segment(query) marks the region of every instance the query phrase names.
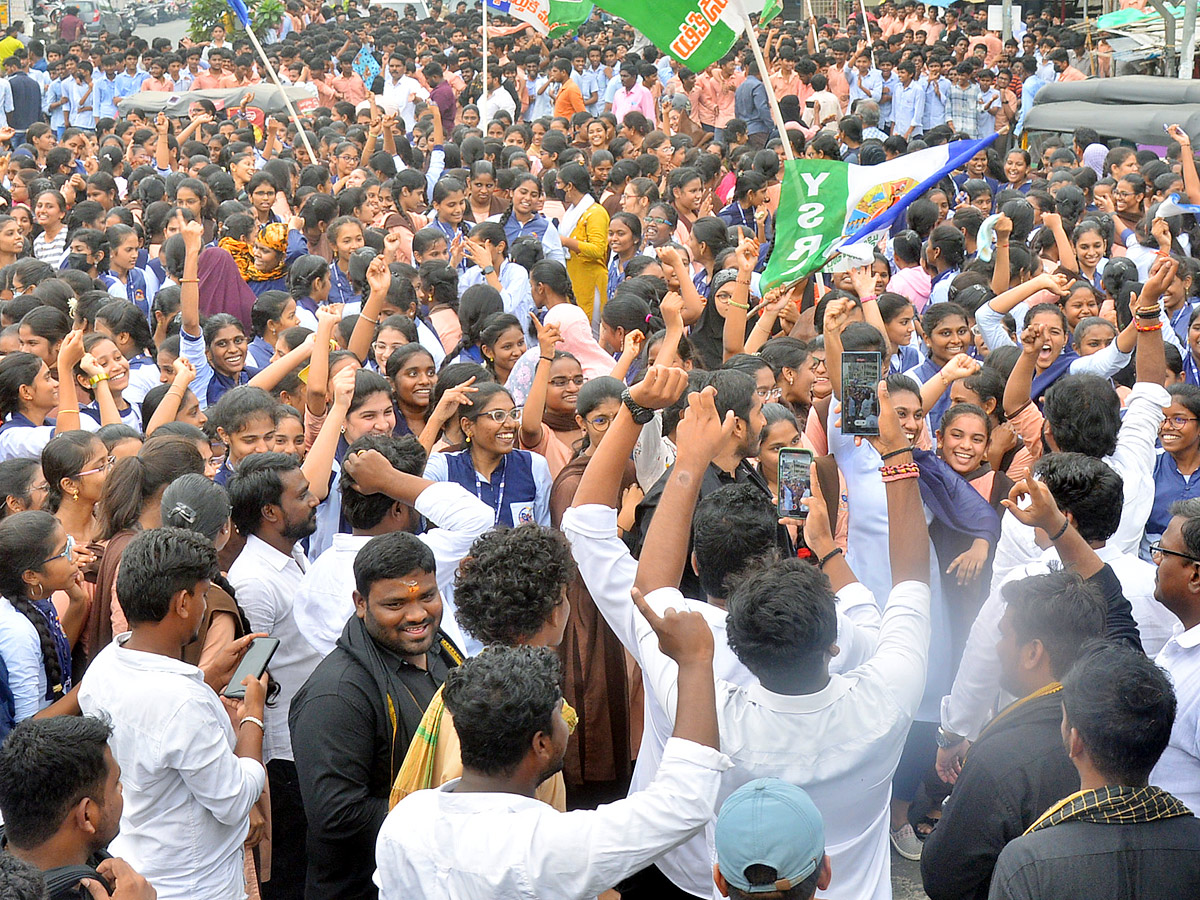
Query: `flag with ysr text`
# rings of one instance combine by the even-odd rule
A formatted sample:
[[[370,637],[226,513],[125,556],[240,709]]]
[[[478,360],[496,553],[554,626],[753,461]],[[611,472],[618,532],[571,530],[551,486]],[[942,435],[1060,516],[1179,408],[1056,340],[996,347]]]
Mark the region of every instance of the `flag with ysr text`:
[[[659,50],[671,56],[694,72],[699,73],[728,53],[739,35],[744,31],[745,13],[759,16],[758,26],[764,26],[783,9],[779,0],[664,0],[597,0],[596,5],[603,10],[624,20],[642,34]]]
[[[823,267],[841,245],[853,244],[891,227],[910,203],[995,140],[995,135],[979,141],[961,141],[922,150],[870,167],[829,160],[804,159],[785,162],[777,217],[774,247],[759,286],[763,293],[779,285],[791,284]]]

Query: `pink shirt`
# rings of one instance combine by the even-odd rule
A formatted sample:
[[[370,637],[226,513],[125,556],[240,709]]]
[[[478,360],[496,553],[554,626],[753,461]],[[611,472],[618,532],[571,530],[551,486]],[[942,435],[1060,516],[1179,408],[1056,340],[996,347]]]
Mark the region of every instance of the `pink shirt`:
[[[636,83],[631,90],[619,89],[614,96],[612,112],[619,122],[623,122],[625,115],[631,111],[639,111],[653,124],[656,120],[653,97],[648,89],[642,85]]]
[[[921,265],[918,265],[899,270],[889,281],[886,287],[886,291],[898,293],[911,301],[918,313],[923,312],[930,298],[931,286],[931,280]]]

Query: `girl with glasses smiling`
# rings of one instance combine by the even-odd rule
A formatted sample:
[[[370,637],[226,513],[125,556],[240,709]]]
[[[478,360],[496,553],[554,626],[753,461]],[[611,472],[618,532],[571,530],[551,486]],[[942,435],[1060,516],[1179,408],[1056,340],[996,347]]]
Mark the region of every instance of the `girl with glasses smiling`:
[[[45,508],[57,518],[66,530],[81,546],[85,546],[95,539],[98,529],[94,508],[99,503],[107,476],[112,467],[112,458],[100,437],[85,431],[71,431],[53,438],[42,452],[42,464],[48,488]]]
[[[8,683],[13,695],[16,722],[21,722],[66,696],[72,689],[71,649],[80,636],[89,604],[78,562],[74,555],[75,543],[53,516],[43,511],[29,511],[10,516],[0,523],[0,553],[7,564],[0,568],[0,652],[8,671]],[[61,619],[50,597],[64,591],[68,602]]]
[[[1143,558],[1148,558],[1146,552],[1147,546],[1161,538],[1172,518],[1170,509],[1175,502],[1200,496],[1200,396],[1200,387],[1190,384],[1173,384],[1167,389],[1171,400],[1159,429],[1159,441],[1160,445],[1154,465],[1154,502],[1145,528],[1145,539],[1142,544]]]
[[[495,524],[513,527],[529,522],[550,525],[549,498],[553,479],[546,459],[539,454],[516,448],[522,412],[500,384],[475,382],[473,394],[459,407],[458,420],[467,445],[466,449],[453,453],[436,452],[430,455],[424,475],[428,480],[457,483],[494,510]]]

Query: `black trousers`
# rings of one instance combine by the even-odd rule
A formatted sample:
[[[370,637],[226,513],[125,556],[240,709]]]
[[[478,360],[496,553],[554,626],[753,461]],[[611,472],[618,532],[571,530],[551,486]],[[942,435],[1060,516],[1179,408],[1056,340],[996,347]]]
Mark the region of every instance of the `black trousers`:
[[[274,759],[267,763],[272,819],[271,876],[269,881],[262,883],[261,894],[263,900],[304,900],[304,893],[307,863],[306,840],[307,823],[294,762],[282,759]]]
[[[622,900],[695,900],[694,896],[676,886],[656,867],[652,865],[627,878],[618,887]]]

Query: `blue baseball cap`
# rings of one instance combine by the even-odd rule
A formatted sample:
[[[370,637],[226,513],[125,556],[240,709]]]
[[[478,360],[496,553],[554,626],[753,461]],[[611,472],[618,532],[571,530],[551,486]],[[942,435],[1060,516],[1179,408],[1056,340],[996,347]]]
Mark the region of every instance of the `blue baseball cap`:
[[[739,788],[724,802],[717,818],[715,832],[715,847],[721,874],[730,885],[745,893],[763,893],[789,890],[812,875],[823,858],[825,845],[823,821],[811,799],[803,789],[776,778],[765,778],[752,781]],[[770,867],[776,872],[777,880],[768,884],[751,885],[745,876],[745,870],[754,865]]]

